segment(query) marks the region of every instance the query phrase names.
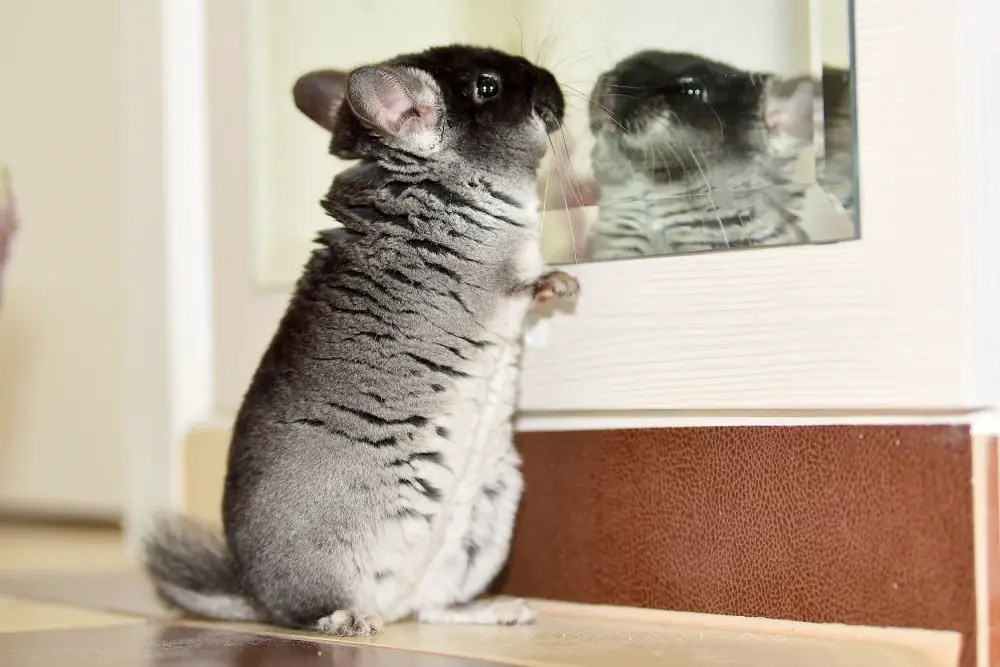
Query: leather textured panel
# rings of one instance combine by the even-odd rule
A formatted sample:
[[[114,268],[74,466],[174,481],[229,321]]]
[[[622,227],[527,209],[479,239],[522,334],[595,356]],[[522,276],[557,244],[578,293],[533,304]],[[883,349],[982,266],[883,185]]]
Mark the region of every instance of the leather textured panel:
[[[526,485],[509,564],[494,588],[499,592],[560,600],[809,621],[958,630],[964,634],[963,665],[974,665],[975,600],[971,474],[971,439],[967,426],[923,426],[707,427],[518,434]]]

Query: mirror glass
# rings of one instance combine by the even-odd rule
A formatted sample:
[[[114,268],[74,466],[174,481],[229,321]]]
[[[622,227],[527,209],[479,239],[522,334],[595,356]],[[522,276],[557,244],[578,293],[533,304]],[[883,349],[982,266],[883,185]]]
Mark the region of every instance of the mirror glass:
[[[551,264],[625,259],[760,247],[843,241],[859,237],[851,4],[849,0],[591,0],[427,0],[418,4],[389,0],[250,0],[250,105],[253,214],[257,273],[264,283],[288,283],[297,279],[316,231],[332,224],[317,204],[336,171],[350,166],[324,153],[329,136],[296,111],[289,92],[298,75],[321,68],[345,69],[452,42],[490,46],[521,55],[551,70],[562,86],[567,103],[566,120],[541,168],[538,186],[543,213],[542,255]]]

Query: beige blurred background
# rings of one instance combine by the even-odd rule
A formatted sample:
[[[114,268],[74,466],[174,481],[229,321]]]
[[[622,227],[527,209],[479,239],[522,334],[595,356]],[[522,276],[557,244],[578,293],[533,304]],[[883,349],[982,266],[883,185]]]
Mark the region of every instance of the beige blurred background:
[[[124,260],[120,131],[117,46],[118,3],[114,0],[0,0],[0,161],[10,166],[23,218],[4,285],[5,292],[0,312],[0,505],[19,509],[117,516],[124,500],[125,476],[124,420],[125,390],[123,308]]]

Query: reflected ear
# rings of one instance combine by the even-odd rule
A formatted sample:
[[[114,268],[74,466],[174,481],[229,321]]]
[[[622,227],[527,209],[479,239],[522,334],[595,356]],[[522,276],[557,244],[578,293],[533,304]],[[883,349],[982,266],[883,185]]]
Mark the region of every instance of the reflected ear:
[[[430,148],[438,142],[442,102],[440,94],[429,75],[407,68],[376,66],[353,70],[348,78],[346,98],[353,113],[367,128],[378,136],[417,148]]]
[[[306,74],[300,77],[293,86],[293,95],[296,107],[305,115],[322,127],[332,132],[337,112],[344,98],[348,77],[346,73],[335,70],[318,70]]]
[[[770,132],[788,135],[800,138],[809,138],[813,131],[814,108],[816,89],[816,83],[809,77],[800,77],[789,80],[782,80],[775,78],[769,78],[766,85],[767,102],[765,110],[765,125]]]

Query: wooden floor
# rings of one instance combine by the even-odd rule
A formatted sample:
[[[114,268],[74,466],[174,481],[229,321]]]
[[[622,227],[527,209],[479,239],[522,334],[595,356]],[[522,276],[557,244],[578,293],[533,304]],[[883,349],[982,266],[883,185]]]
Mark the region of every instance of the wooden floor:
[[[829,667],[943,667],[957,664],[960,637],[956,633],[817,625],[621,608],[594,607],[538,601],[539,623],[529,627],[440,626],[405,623],[390,626],[375,639],[347,641],[253,625],[204,623],[176,618],[161,608],[121,548],[118,534],[112,530],[59,528],[0,524],[0,664],[4,667],[50,666],[219,665],[368,665],[382,667],[465,667],[492,665],[605,667],[609,665],[644,667],[648,665],[754,667],[761,665]]]

